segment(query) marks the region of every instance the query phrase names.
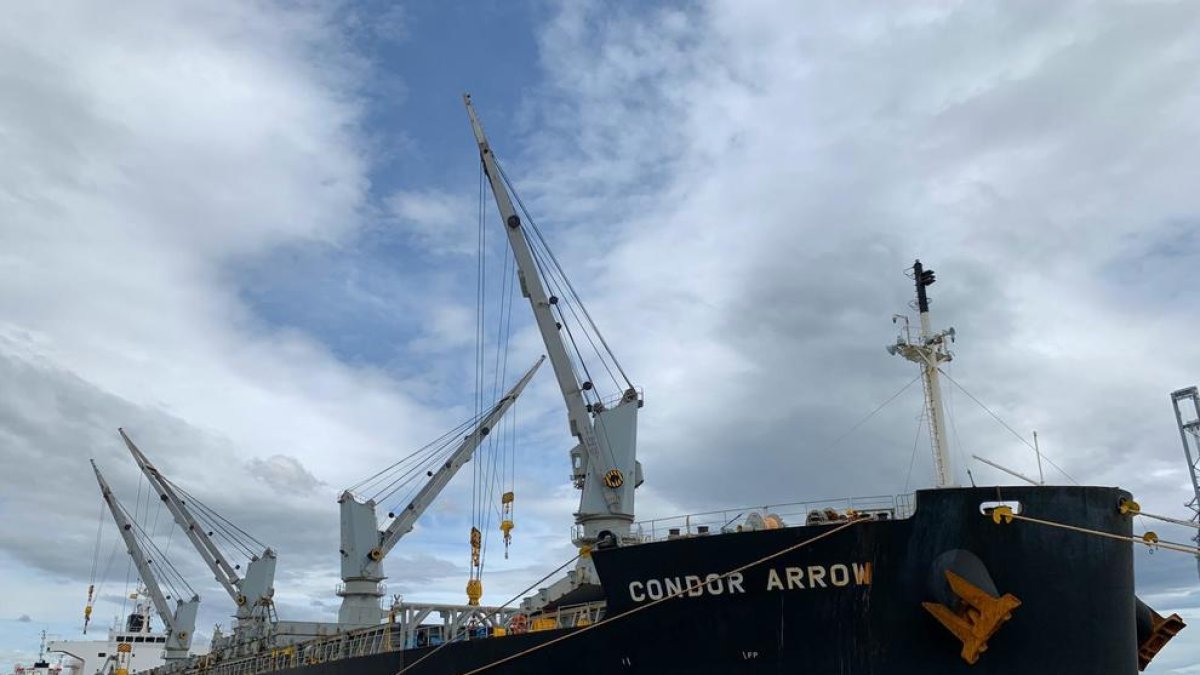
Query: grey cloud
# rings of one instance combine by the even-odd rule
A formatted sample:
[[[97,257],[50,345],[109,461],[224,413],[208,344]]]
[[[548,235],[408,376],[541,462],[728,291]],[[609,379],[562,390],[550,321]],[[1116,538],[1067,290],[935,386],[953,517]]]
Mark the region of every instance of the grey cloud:
[[[1200,63],[1192,36],[1200,16],[1188,3],[1164,3],[1144,12],[1080,2],[1031,7],[981,3],[933,9],[911,6],[851,10],[839,5],[749,7],[717,3],[696,12],[609,13],[596,31],[594,8],[565,8],[542,36],[550,77],[526,105],[551,117],[551,134],[528,155],[532,199],[555,226],[543,226],[570,270],[602,269],[579,282],[616,351],[648,394],[639,438],[648,481],[658,500],[690,510],[848,495],[892,494],[931,483],[929,440],[918,435],[919,386],[844,435],[917,372],[882,349],[895,335],[891,314],[907,312],[913,289],[901,273],[918,256],[939,272],[933,291],[935,321],[959,330],[950,376],[1026,437],[1037,428],[1044,451],[1081,483],[1124,485],[1149,509],[1182,517],[1186,479],[1166,393],[1200,377],[1195,317],[1186,313],[1188,273],[1199,254],[1192,225],[1200,205],[1194,189],[1197,102],[1177,88]],[[974,452],[1036,474],[1033,452],[948,381],[955,461],[983,484],[1010,478],[969,461]],[[1160,552],[1138,557],[1138,587],[1157,594],[1195,581],[1194,559]],[[1198,645],[1185,635],[1171,648],[1194,659]],[[1196,596],[1184,593],[1176,606],[1196,607]],[[1047,466],[1052,483],[1069,480]]]
[[[1196,263],[1196,100],[1178,85],[1196,71],[1195,8],[1166,2],[1138,11],[1085,3],[862,7],[714,4],[692,11],[565,7],[539,36],[545,77],[522,104],[526,153],[499,152],[622,362],[648,395],[640,435],[647,480],[640,516],[847,495],[890,494],[931,482],[928,442],[917,434],[920,401],[915,389],[845,433],[917,373],[883,351],[912,293],[901,271],[919,256],[938,271],[934,316],[960,332],[951,375],[1022,433],[1038,428],[1044,450],[1081,482],[1125,485],[1150,509],[1179,516],[1187,485],[1166,393],[1200,378],[1188,276]],[[139,480],[113,429],[122,424],[171,478],[280,553],[278,599],[282,616],[329,618],[335,606],[336,491],[432,437],[451,413],[428,410],[400,393],[430,389],[416,365],[397,384],[369,366],[347,367],[309,335],[262,327],[227,284],[226,267],[297,247],[336,248],[360,222],[365,166],[355,136],[354,55],[322,70],[308,56],[342,53],[321,29],[323,17],[302,12],[283,18],[245,7],[224,18],[192,6],[184,20],[148,3],[122,31],[156,35],[155,22],[197,27],[182,41],[203,53],[248,55],[233,72],[252,75],[245,88],[275,94],[289,106],[260,106],[238,99],[209,119],[190,93],[139,80],[123,89],[88,67],[90,32],[66,24],[44,35],[3,33],[10,106],[0,108],[13,161],[0,179],[17,208],[1,235],[13,273],[0,298],[0,425],[4,494],[29,495],[20,522],[0,523],[0,547],[33,573],[77,583],[88,578],[98,502],[85,460],[95,455],[127,506],[138,504]],[[561,562],[574,493],[564,486],[566,435],[553,383],[538,382],[523,402],[522,420],[533,419],[515,548]],[[461,593],[465,490],[461,480],[387,563],[393,591]],[[950,384],[957,461],[975,451],[1030,473],[1031,452]],[[438,186],[384,186],[410,202],[382,204],[378,215],[435,249],[455,242],[423,238],[463,209]],[[1140,551],[1138,587],[1158,601],[1195,612],[1193,558]],[[160,512],[141,513],[203,599],[201,625],[227,620],[231,603]],[[449,390],[469,379],[443,338],[460,332],[462,312],[447,311],[392,358],[425,357],[439,343],[430,379]],[[1153,668],[1176,673],[1196,662],[1197,643],[1185,632]],[[107,530],[99,566],[112,558],[104,597],[119,600],[126,564]],[[448,265],[422,277],[442,300],[464,270],[458,256],[441,256]],[[393,299],[348,273],[363,312],[386,313]],[[495,571],[514,589],[539,576],[528,559]],[[152,119],[126,113],[123,100],[162,100]],[[37,46],[82,44],[59,64]],[[234,50],[211,34],[251,36],[256,44]],[[29,547],[28,532],[54,532],[54,545]],[[424,317],[421,299],[406,298],[400,315]],[[527,328],[518,341],[533,354],[537,343]],[[980,483],[1007,479],[975,466]],[[146,47],[161,60],[175,51],[156,43]],[[116,62],[142,62],[118,44]],[[55,491],[27,491],[51,475]]]
[[[18,622],[25,623],[30,623],[32,620],[28,614],[21,614],[17,619]]]
[[[310,493],[318,487],[326,484],[314,477],[296,458],[284,455],[273,455],[265,459],[256,458],[249,461],[247,465],[249,472],[264,481],[277,491],[285,493],[289,492]]]

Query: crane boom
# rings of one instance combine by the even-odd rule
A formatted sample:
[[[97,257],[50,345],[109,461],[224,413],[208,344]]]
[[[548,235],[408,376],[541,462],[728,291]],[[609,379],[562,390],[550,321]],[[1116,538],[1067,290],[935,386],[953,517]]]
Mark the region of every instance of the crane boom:
[[[383,578],[382,561],[404,535],[411,531],[417,520],[456,474],[471,458],[484,439],[514,403],[545,360],[543,355],[475,426],[463,439],[448,459],[422,487],[408,505],[384,531],[378,531],[374,501],[359,502],[348,490],[340,496],[341,522],[342,585],[338,593],[344,598],[339,612],[339,624],[348,627],[377,625],[381,615],[378,598],[383,595],[379,585]]]
[[[181,528],[213,573],[215,579],[235,601],[238,594],[237,583],[239,577],[220,551],[197,522],[174,489],[131,439],[123,429],[117,429],[139,467],[172,515],[177,525]]]
[[[574,480],[583,492],[575,520],[583,532],[576,531],[575,542],[582,546],[610,536],[620,539],[628,534],[634,511],[634,488],[641,482],[640,467],[636,459],[636,412],[641,403],[636,391],[629,389],[611,409],[587,404],[583,393],[592,383],[581,383],[576,376],[557,321],[551,308],[559,300],[548,294],[539,272],[521,219],[517,212],[491,148],[468,94],[464,94],[464,101],[480,154],[480,158],[516,261],[523,294],[530,302],[538,329],[545,345],[566,407],[570,433],[579,441],[571,452]]]
[[[491,430],[513,404],[545,360],[543,355],[534,364],[503,398],[498,401],[492,409],[463,440],[445,464],[439,468],[408,505],[380,535],[379,549],[385,557],[404,535],[410,532],[418,519],[464,464],[469,460]]]
[[[199,603],[199,597],[195,595],[187,601],[177,597],[177,607],[172,610],[149,563],[149,558],[132,530],[134,526],[93,460],[91,463],[104,500],[108,507],[131,557],[158,613],[166,625],[169,635],[165,644],[164,659],[169,662],[187,658]]]
[[[177,491],[122,429],[118,430],[138,465],[187,537],[236,606],[238,640],[265,636],[266,630],[264,618],[274,593],[273,584],[276,560],[275,554],[269,547],[248,562],[245,578],[241,577],[191,513]]]

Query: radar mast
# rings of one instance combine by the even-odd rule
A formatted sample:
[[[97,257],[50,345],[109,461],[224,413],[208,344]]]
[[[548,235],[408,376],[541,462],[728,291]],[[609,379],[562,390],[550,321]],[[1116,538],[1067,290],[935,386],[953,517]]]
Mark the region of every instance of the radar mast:
[[[925,397],[925,408],[929,421],[929,428],[937,478],[937,488],[957,487],[948,448],[939,378],[939,365],[954,358],[947,345],[955,340],[955,332],[952,327],[936,333],[932,332],[929,311],[929,299],[925,289],[935,282],[934,271],[923,266],[920,260],[916,260],[912,268],[916,289],[916,307],[919,312],[919,332],[916,340],[913,339],[907,317],[899,315],[893,317],[893,322],[904,320],[904,332],[897,337],[896,343],[887,347],[889,353],[899,355],[921,366]]]

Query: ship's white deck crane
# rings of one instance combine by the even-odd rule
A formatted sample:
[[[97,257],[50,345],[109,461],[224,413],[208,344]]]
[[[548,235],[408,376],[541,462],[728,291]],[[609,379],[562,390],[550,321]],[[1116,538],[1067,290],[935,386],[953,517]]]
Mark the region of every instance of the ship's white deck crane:
[[[543,355],[467,434],[443,465],[435,472],[409,503],[384,530],[379,532],[374,500],[359,502],[348,489],[339,498],[341,518],[341,562],[342,584],[337,591],[343,598],[339,613],[339,625],[343,627],[377,626],[384,614],[379,601],[383,593],[381,583],[384,578],[382,562],[403,536],[412,530],[416,522],[463,465],[469,461],[475,451],[520,395],[545,359]]]
[[[270,623],[276,555],[269,546],[249,561],[244,577],[240,576],[193,515],[175,488],[145,456],[121,428],[119,432],[138,465],[189,540],[212,571],[216,580],[225,590],[236,605],[234,642],[242,643],[266,637],[270,632]]]
[[[132,520],[116,498],[94,461],[92,465],[104,500],[108,507],[131,557],[158,613],[166,625],[168,636],[164,648],[164,659],[168,664],[187,659],[193,633],[199,601],[199,597],[194,592],[190,599],[176,598],[176,607],[172,610],[158,579],[150,566],[150,559],[136,536]]]
[[[643,482],[641,468],[636,458],[637,413],[643,402],[637,391],[630,386],[613,405],[586,402],[584,392],[593,389],[592,383],[577,377],[561,333],[563,324],[553,311],[560,299],[548,294],[528,239],[529,224],[524,223],[514,207],[513,200],[468,94],[464,94],[464,101],[477,143],[484,172],[489,183],[515,259],[522,293],[529,300],[566,406],[569,430],[579,443],[570,451],[575,486],[583,491],[575,517],[577,526],[574,541],[584,552],[599,542],[617,544],[628,537],[635,510],[634,489]]]

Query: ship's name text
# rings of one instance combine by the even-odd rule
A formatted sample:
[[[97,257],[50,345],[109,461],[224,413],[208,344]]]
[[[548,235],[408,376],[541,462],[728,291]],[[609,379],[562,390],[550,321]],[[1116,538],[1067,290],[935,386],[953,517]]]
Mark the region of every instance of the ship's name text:
[[[805,590],[823,588],[871,585],[873,571],[872,562],[843,564],[794,566],[769,569],[765,581],[764,591]],[[746,594],[747,581],[741,572],[735,572],[725,576],[713,573],[705,575],[688,575],[658,579],[636,580],[629,583],[628,588],[630,599],[637,603],[673,597],[734,594]]]

